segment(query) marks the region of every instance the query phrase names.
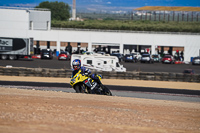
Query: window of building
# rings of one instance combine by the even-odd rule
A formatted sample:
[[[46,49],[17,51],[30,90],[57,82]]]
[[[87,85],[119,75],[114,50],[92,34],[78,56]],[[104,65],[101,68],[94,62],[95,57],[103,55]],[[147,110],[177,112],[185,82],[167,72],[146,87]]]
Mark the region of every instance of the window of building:
[[[47,21],[47,30],[49,30],[49,21]]]
[[[92,64],[92,60],[87,60],[87,64]]]
[[[107,64],[107,61],[104,61],[104,64]]]
[[[33,30],[33,21],[30,21],[29,24],[29,29],[32,30]]]
[[[116,63],[116,67],[120,67],[119,63]]]

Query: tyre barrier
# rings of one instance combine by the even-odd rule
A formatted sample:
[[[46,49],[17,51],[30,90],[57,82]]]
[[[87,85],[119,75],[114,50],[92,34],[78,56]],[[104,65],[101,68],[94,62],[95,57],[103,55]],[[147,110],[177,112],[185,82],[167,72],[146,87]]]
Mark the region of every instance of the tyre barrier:
[[[108,72],[92,71],[92,73],[102,74],[100,75],[102,75],[104,79],[122,79],[127,80],[125,79],[134,80],[142,80],[161,81],[165,81],[184,82],[195,82],[200,83],[200,74],[188,75],[189,74],[178,73],[158,72],[137,72],[133,71],[121,72]],[[72,73],[72,70],[70,69],[58,69],[38,68],[34,68],[16,67],[0,67],[0,75],[11,76],[23,76],[42,77],[53,77],[66,78],[70,78]]]

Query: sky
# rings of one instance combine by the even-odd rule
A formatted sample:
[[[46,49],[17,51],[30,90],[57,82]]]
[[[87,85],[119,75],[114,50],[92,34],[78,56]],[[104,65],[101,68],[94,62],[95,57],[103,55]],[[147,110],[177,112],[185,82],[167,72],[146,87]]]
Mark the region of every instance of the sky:
[[[76,0],[76,5],[77,11],[89,11],[93,12],[100,11],[116,11],[120,10],[125,11],[130,11],[133,9],[145,6],[183,6],[200,7],[200,0]],[[55,0],[0,0],[0,6],[19,7],[21,7],[32,8],[36,6],[40,3],[44,1],[48,1],[50,2],[57,1]],[[59,2],[63,2],[69,4],[71,7],[72,5],[72,0],[57,0]]]

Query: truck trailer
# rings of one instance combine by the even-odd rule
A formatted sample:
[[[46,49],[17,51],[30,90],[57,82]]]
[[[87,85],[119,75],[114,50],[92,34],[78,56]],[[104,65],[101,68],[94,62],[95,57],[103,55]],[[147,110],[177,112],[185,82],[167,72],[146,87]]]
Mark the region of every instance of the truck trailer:
[[[33,51],[34,53],[33,44],[33,38],[10,38],[0,37],[0,59],[5,60],[7,59],[12,60],[23,58],[32,59]]]

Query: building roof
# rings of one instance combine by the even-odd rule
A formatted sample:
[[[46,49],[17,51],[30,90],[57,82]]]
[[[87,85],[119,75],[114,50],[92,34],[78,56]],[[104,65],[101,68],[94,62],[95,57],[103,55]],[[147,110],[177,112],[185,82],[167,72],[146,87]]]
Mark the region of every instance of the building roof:
[[[146,6],[142,7],[134,9],[135,10],[143,10],[158,11],[200,11],[200,7],[174,7],[160,6]]]
[[[12,7],[4,6],[0,6],[0,9],[8,9],[12,10],[10,9],[19,10],[29,10],[42,11],[51,11],[49,9],[41,8],[31,8],[17,7]]]

